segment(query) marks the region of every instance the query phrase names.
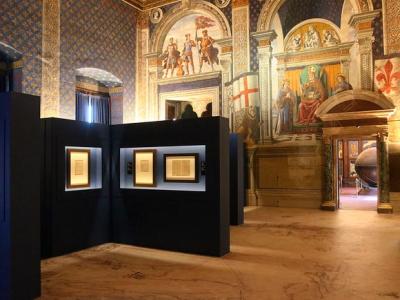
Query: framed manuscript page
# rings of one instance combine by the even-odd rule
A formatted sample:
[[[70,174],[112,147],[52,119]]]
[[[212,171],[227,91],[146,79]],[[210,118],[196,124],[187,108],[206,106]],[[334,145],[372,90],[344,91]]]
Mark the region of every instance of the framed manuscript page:
[[[164,154],[164,182],[178,182],[195,183],[199,182],[198,166],[199,164],[199,157],[198,153],[193,153],[189,154]]]
[[[134,168],[133,177],[133,182],[134,186],[143,187],[156,187],[156,150],[134,150],[133,157],[133,164]]]
[[[76,188],[81,188],[90,187],[90,149],[67,149],[67,187],[71,189]]]

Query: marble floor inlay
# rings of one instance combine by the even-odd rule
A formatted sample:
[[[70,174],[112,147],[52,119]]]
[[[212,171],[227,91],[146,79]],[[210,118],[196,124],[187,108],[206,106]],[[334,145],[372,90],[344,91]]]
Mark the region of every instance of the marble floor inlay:
[[[60,257],[49,259],[42,262],[42,299],[108,299],[179,300],[294,299],[389,299],[400,299],[400,215],[380,215],[372,211],[341,210],[337,212],[326,212],[308,209],[260,208],[252,207],[246,209],[244,225],[231,228],[231,253],[222,258],[215,258],[113,244],[108,244]]]

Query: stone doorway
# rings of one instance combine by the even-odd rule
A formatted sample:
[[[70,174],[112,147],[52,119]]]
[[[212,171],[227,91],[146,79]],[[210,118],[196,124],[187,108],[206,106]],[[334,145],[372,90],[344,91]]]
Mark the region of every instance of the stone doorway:
[[[392,213],[392,207],[390,202],[389,191],[388,146],[387,138],[388,134],[388,118],[393,112],[395,107],[387,98],[380,94],[368,91],[358,90],[343,92],[327,99],[317,110],[316,115],[323,121],[324,181],[324,185],[323,200],[321,204],[321,209],[334,211],[339,208],[339,173],[336,167],[338,158],[337,140],[344,137],[348,138],[355,137],[367,137],[370,139],[376,139],[378,168],[377,211],[381,213]]]
[[[378,142],[376,137],[364,136],[357,136],[345,137],[341,136],[336,138],[333,142],[334,154],[334,164],[337,181],[337,189],[336,194],[337,208],[347,210],[377,210],[378,193],[379,189],[377,164],[378,160],[377,145]]]

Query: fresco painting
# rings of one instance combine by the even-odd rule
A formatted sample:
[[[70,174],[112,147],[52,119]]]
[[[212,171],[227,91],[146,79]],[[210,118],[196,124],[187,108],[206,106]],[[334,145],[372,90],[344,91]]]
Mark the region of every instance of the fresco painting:
[[[163,52],[160,58],[163,66],[163,78],[178,77],[196,74],[216,71],[220,71],[219,60],[219,55],[220,49],[216,42],[218,39],[222,38],[222,31],[217,22],[211,17],[204,14],[192,14],[184,17],[174,24],[168,33],[163,46]]]

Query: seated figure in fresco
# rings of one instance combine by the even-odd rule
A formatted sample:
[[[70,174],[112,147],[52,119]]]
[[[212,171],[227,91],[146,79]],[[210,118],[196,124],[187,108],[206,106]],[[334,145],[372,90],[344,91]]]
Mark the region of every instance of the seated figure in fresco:
[[[351,84],[347,82],[345,76],[342,74],[338,74],[336,78],[337,80],[337,82],[334,88],[333,94],[335,95],[341,92],[349,90],[352,90],[353,88]]]
[[[301,34],[295,34],[291,39],[287,48],[288,51],[297,51],[301,50],[302,44],[302,38]]]
[[[339,40],[334,32],[330,30],[323,30],[323,43],[325,47],[329,47],[334,46],[338,44],[339,44]]]
[[[200,38],[198,38],[198,40],[200,47],[199,53],[200,55],[200,72],[202,71],[202,67],[204,62],[209,63],[207,64],[211,65],[212,70],[214,70],[214,63],[219,64],[218,53],[218,49],[213,46],[214,42],[214,39],[208,35],[208,31],[203,29],[202,34],[204,35]]]
[[[293,112],[293,107],[295,103],[296,97],[294,93],[290,87],[290,83],[287,79],[282,82],[282,86],[278,93],[278,97],[275,104],[278,116],[277,115],[277,120],[275,128],[275,134],[278,135],[290,132],[292,128]]]
[[[310,25],[304,39],[304,48],[307,49],[311,49],[318,48],[321,46],[321,42],[319,34],[315,28],[314,26]]]
[[[177,45],[174,41],[174,39],[172,36],[169,40],[169,45],[168,43],[167,48],[161,56],[163,60],[163,66],[166,71],[164,75],[164,78],[168,77],[169,70],[171,70],[171,75],[172,77],[175,69],[178,65],[178,60],[180,56],[180,52],[177,49]]]
[[[191,66],[192,70],[192,74],[196,73],[195,72],[193,58],[193,53],[192,49],[197,46],[196,45],[195,41],[191,39],[190,33],[186,34],[185,35],[185,40],[183,49],[182,53],[183,52],[182,58],[185,64],[185,75],[189,75],[190,74],[189,69],[189,65]]]
[[[302,72],[301,79],[302,89],[301,102],[299,106],[298,117],[297,123],[303,125],[307,125],[311,123],[316,123],[317,121],[315,114],[315,112],[322,102],[327,99],[327,94],[323,83],[321,79],[323,74],[323,71],[319,65],[313,65],[308,67]]]

